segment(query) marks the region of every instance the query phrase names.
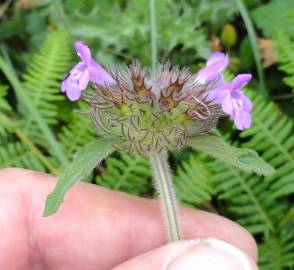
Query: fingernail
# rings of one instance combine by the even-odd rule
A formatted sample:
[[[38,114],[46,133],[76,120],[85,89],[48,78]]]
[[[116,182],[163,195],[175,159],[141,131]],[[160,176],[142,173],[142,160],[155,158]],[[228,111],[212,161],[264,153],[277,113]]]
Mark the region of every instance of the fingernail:
[[[230,270],[258,270],[257,266],[250,258],[237,248],[223,241],[213,238],[208,238],[204,239],[201,239],[197,241],[187,249],[184,250],[183,253],[179,254],[174,258],[170,262],[167,266],[166,270]]]

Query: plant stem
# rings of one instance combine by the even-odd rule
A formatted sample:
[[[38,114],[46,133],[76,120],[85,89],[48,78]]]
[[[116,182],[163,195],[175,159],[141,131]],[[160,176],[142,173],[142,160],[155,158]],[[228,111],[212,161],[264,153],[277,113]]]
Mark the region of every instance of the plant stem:
[[[154,73],[156,68],[157,54],[157,42],[156,31],[157,33],[156,26],[156,13],[155,4],[155,0],[149,0],[150,12],[150,22],[151,46],[151,53],[152,69]]]
[[[250,41],[254,57],[258,75],[260,83],[260,91],[264,96],[268,96],[265,83],[264,74],[261,62],[261,57],[260,52],[258,46],[257,36],[255,31],[251,20],[246,7],[243,2],[243,0],[235,0],[236,3],[239,9],[240,13],[245,25],[248,35],[249,41]]]
[[[163,213],[164,211],[165,220],[167,225],[168,235],[168,241],[176,241],[180,240],[180,235],[178,222],[177,215],[177,203],[176,198],[173,187],[172,179],[169,166],[167,159],[167,153],[161,153],[152,152],[150,155],[150,161],[153,171],[155,183],[160,200]]]
[[[176,241],[180,240],[180,235],[178,222],[177,215],[177,205],[176,196],[173,187],[172,179],[169,166],[167,159],[167,153],[161,153],[152,152],[150,155],[150,162],[153,169],[154,178],[155,182],[155,186],[159,195],[162,209],[166,221],[168,233],[168,241]],[[156,35],[157,31],[156,26],[156,15],[155,0],[149,0],[150,14],[150,34],[151,54],[152,70],[154,74],[156,69],[157,53],[157,39]]]
[[[283,95],[271,96],[270,99],[275,100],[281,100],[294,99],[294,94],[285,94]]]

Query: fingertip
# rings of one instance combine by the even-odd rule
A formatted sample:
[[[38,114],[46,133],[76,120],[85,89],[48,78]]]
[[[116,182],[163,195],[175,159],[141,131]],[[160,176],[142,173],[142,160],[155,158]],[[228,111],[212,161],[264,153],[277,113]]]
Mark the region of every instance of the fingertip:
[[[205,238],[208,237],[214,237],[230,243],[243,251],[255,261],[257,261],[258,253],[257,249],[257,245],[253,237],[245,228],[234,222],[222,216],[212,213],[196,209],[186,208],[182,210],[182,216],[180,220],[184,239],[189,239],[197,237]]]
[[[114,268],[113,270],[145,270],[149,269],[166,270],[214,270],[258,270],[257,266],[253,260],[240,250],[232,245],[218,239],[212,238],[206,238],[204,239],[190,240],[175,242],[164,246],[143,254],[132,259]]]

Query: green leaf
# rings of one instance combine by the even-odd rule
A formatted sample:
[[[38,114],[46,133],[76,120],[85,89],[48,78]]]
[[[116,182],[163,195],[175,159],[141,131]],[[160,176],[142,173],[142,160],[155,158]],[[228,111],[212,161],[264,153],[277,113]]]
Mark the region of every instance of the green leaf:
[[[261,158],[254,150],[246,148],[243,148],[231,147],[234,152],[237,159],[238,164],[237,165],[238,168],[244,171],[257,173],[259,175],[270,175],[274,173],[275,171],[273,167],[268,163]]]
[[[230,164],[238,168],[247,172],[254,172],[260,175],[269,175],[273,173],[274,169],[267,163],[261,158],[260,158],[256,152],[250,149],[242,148],[237,148],[229,145],[217,131],[212,132],[199,136],[188,138],[188,145],[195,149],[203,152],[218,159],[219,159],[228,164]]]
[[[54,214],[58,209],[62,202],[67,191],[79,180],[83,177],[90,175],[92,171],[95,166],[109,155],[113,150],[113,145],[119,142],[114,139],[103,138],[99,138],[92,142],[91,142],[84,146],[76,153],[72,163],[65,168],[58,179],[57,183],[53,192],[48,195],[46,202],[45,209],[43,215],[48,216]]]
[[[116,57],[109,63],[110,57],[107,51],[111,50],[115,55],[122,55],[127,58],[132,57],[138,58],[142,64],[150,65],[150,57],[149,12],[145,12],[148,5],[148,0],[110,1],[88,1],[84,4],[85,1],[78,1],[66,0],[65,3],[65,15],[68,20],[73,35],[88,40],[97,40],[96,44],[98,53],[93,52],[93,55],[99,56],[99,62],[104,65],[112,63],[118,59]],[[195,58],[207,58],[211,52],[207,36],[206,30],[202,25],[208,23],[216,30],[225,23],[227,19],[237,12],[237,7],[234,5],[232,0],[223,1],[213,0],[208,1],[204,0],[184,1],[162,0],[156,2],[156,25],[158,34],[157,38],[158,52],[165,52],[159,56],[162,62],[165,58],[165,54],[174,57],[177,46],[181,46],[181,54],[188,51],[189,53],[189,63],[195,63]],[[177,64],[187,64],[181,57]]]
[[[273,0],[266,4],[259,6],[251,12],[252,17],[254,21],[258,28],[262,30],[264,35],[267,37],[273,37],[277,30],[282,29],[293,36],[293,26],[289,14],[294,8],[294,2],[291,0]],[[279,14],[279,16],[274,16],[274,14]]]
[[[46,23],[45,18],[39,13],[41,12],[33,11],[25,17],[24,21],[25,25],[25,30],[30,34],[34,34],[39,33],[45,30],[46,28]]]

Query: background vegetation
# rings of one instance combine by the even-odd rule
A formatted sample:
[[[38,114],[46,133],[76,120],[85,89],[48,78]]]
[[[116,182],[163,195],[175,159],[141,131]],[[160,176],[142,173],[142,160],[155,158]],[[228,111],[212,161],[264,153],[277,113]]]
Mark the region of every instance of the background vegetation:
[[[195,71],[213,49],[227,51],[231,56],[230,73],[252,72],[255,78],[247,90],[254,103],[252,129],[237,133],[229,120],[219,123],[219,129],[234,144],[253,148],[276,169],[276,174],[266,178],[242,173],[234,168],[189,150],[170,156],[178,196],[183,204],[219,213],[246,227],[256,238],[260,251],[260,268],[266,270],[294,269],[294,210],[293,203],[294,181],[294,141],[293,130],[294,108],[294,0],[249,0],[245,1],[223,0],[157,0],[156,7],[159,60],[163,61],[169,58],[173,63],[188,66]],[[84,108],[83,103],[70,103],[60,92],[60,82],[66,72],[77,59],[73,49],[73,40],[80,39],[89,44],[97,61],[107,67],[110,63],[129,62],[135,57],[146,65],[150,65],[150,36],[148,0],[63,0],[7,0],[0,3],[0,167],[17,166],[58,175],[62,167],[71,160],[76,149],[96,136],[87,118],[74,112],[73,108]],[[153,196],[153,191],[148,161],[145,157],[131,156],[125,153],[116,153],[95,169],[93,176],[86,180],[103,186],[141,196]]]

